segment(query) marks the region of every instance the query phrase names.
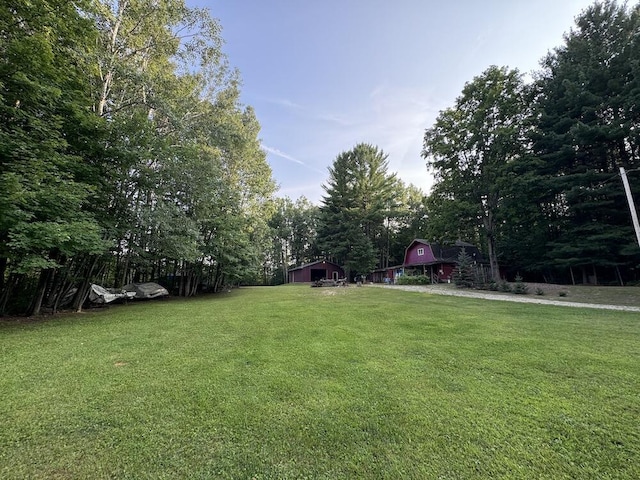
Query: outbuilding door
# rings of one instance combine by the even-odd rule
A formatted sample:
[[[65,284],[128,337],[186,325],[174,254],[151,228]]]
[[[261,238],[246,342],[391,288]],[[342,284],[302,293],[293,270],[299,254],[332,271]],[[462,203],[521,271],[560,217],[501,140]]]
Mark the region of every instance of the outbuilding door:
[[[313,282],[321,280],[326,278],[327,273],[326,269],[311,269],[310,272],[310,280]]]

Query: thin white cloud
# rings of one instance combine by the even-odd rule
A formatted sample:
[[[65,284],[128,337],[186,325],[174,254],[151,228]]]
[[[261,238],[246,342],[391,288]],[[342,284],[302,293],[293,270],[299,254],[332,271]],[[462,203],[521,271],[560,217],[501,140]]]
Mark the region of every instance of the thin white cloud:
[[[278,149],[270,147],[264,144],[262,144],[262,149],[268,153],[301,165],[305,165],[305,163],[300,160],[297,159],[292,156],[285,153]]]
[[[342,114],[323,113],[319,113],[314,116],[320,120],[327,121],[325,122],[336,124],[342,127],[352,126],[353,122],[344,115]]]
[[[327,169],[341,152],[347,151],[362,142],[373,144],[389,155],[389,173],[395,173],[407,184],[411,183],[426,192],[430,190],[433,180],[421,155],[422,146],[425,129],[432,125],[439,110],[447,106],[435,101],[430,89],[393,87],[386,83],[381,83],[364,95],[358,108],[345,111],[323,105],[302,105],[287,102],[296,111],[298,126],[303,126],[307,134],[302,143],[296,142],[296,156],[263,143],[262,147],[268,154],[302,166],[309,170],[323,175],[313,183],[309,183],[309,176],[290,168],[279,173],[282,183],[279,195],[295,196],[303,194],[313,201],[319,201],[323,193],[321,186],[328,173]],[[284,168],[274,164],[276,170]]]
[[[303,108],[301,105],[294,102],[288,99],[284,98],[270,98],[266,99],[266,101],[272,104],[273,104],[290,109],[298,110]]]
[[[279,157],[302,166],[310,170],[318,173],[325,174],[322,170],[316,168],[298,159],[293,156],[286,153],[276,148],[270,147],[264,144],[261,145],[263,150],[269,154]]]
[[[314,120],[321,120],[330,123],[334,123],[343,126],[349,126],[351,123],[349,119],[343,114],[336,113],[318,112],[308,106],[300,104],[285,98],[267,98],[267,102],[284,108],[304,118]]]
[[[385,85],[378,85],[370,92],[369,97],[370,99],[374,99],[383,93],[384,89],[385,89]]]

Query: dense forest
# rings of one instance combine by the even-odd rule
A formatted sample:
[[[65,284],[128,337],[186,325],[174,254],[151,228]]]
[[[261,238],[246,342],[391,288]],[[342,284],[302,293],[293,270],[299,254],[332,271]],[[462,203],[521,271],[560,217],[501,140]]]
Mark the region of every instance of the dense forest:
[[[0,312],[37,314],[44,308],[55,311],[73,291],[71,306],[80,309],[92,281],[109,287],[154,279],[164,282],[178,295],[191,295],[204,286],[212,291],[244,279],[251,281],[263,268],[263,247],[270,237],[267,220],[275,185],[258,138],[259,125],[252,109],[239,104],[239,74],[231,69],[221,50],[220,26],[205,10],[189,9],[179,0],[77,0],[18,0],[0,5]]]
[[[388,156],[377,146],[360,143],[334,158],[321,204],[276,197],[276,186],[259,139],[260,126],[252,108],[240,102],[240,77],[223,54],[220,26],[207,10],[188,8],[182,0],[18,0],[0,5],[0,314],[54,312],[61,307],[81,309],[92,282],[115,288],[130,282],[159,281],[175,295],[189,296],[235,284],[278,284],[286,281],[289,267],[322,258],[334,259],[352,275],[402,263],[404,249],[415,237],[443,243],[463,240],[480,246],[496,272],[549,282],[626,283],[640,280],[640,255],[618,169],[624,166],[637,198],[640,187],[640,8],[611,1],[596,3],[581,13],[561,44],[541,60],[540,69],[531,79],[508,67],[492,66],[468,82],[452,106],[441,112],[432,126],[425,125],[423,157],[436,182],[428,195],[388,171]]]
[[[479,246],[486,256],[496,281],[505,275],[512,280],[517,274],[528,280],[564,283],[626,284],[640,281],[640,247],[637,243],[619,170],[623,166],[638,197],[640,186],[640,5],[631,7],[612,1],[595,3],[576,18],[575,25],[565,34],[564,43],[548,53],[528,82],[522,73],[507,67],[491,66],[467,83],[452,107],[440,112],[434,124],[425,130],[423,156],[436,182],[427,196],[413,186],[406,186],[387,170],[386,154],[372,145],[359,145],[337,156],[324,189],[326,193],[320,208],[309,210],[316,219],[317,240],[306,256],[283,257],[295,262],[310,260],[319,254],[332,258],[351,272],[366,273],[375,268],[402,263],[404,249],[414,237],[449,245],[459,239]],[[292,230],[287,238],[296,239]]]
[[[614,2],[593,4],[577,18],[575,27],[565,35],[565,44],[552,51],[542,61],[534,82],[526,85],[517,71],[492,67],[467,84],[454,106],[440,114],[434,126],[426,131],[424,154],[438,181],[429,199],[434,221],[432,234],[449,238],[460,236],[483,243],[490,258],[511,269],[538,276],[540,280],[591,283],[638,280],[640,256],[619,171],[621,166],[632,175],[636,188],[640,187],[638,171],[640,156],[640,7],[627,8]]]

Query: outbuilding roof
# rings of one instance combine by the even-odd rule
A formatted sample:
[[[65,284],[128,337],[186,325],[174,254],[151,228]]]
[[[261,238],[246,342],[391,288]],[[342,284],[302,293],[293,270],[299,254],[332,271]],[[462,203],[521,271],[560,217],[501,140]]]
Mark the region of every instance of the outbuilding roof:
[[[319,264],[328,264],[333,265],[339,268],[341,268],[340,266],[332,262],[324,260],[316,260],[318,261],[311,262],[301,265],[300,266],[288,269],[289,272],[302,269]]]

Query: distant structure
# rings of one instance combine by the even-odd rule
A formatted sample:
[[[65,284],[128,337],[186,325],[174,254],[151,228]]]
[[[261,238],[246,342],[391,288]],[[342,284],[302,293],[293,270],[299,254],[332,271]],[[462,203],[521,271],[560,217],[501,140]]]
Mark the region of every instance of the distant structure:
[[[398,277],[405,275],[428,275],[432,283],[451,282],[460,252],[464,248],[467,253],[479,267],[485,266],[486,262],[477,246],[459,240],[452,245],[443,245],[422,239],[414,239],[406,249],[403,264],[375,270],[368,275],[367,279],[375,283],[395,283]],[[337,264],[324,260],[320,260],[289,269],[289,283],[309,283],[321,280],[337,280],[345,277],[344,269]]]
[[[314,262],[308,263],[288,270],[288,279],[289,283],[305,283],[316,282],[323,279],[332,280],[337,280],[345,277],[344,269],[337,264],[324,260],[319,260]]]
[[[414,239],[405,251],[403,264],[375,270],[371,275],[371,280],[375,283],[394,283],[399,276],[406,275],[428,275],[432,283],[447,282],[452,281],[453,271],[457,264],[458,257],[462,249],[480,266],[486,263],[481,253],[477,247],[469,243],[459,241],[451,245],[444,245],[433,243],[423,239]]]
[[[434,243],[430,243],[422,239],[414,239],[405,251],[403,266],[403,273],[410,271],[414,273],[428,275],[434,283],[441,282],[447,282],[451,280],[454,268],[456,267],[458,257],[462,249],[477,263],[485,263],[481,253],[477,247],[469,243],[458,241],[453,245],[446,246]]]

